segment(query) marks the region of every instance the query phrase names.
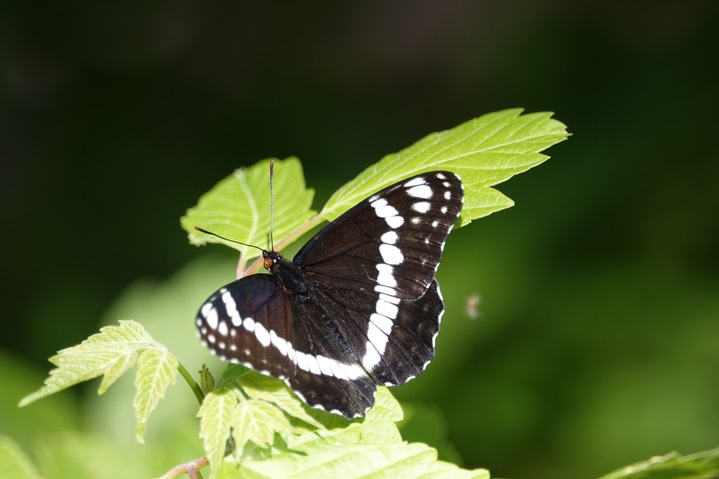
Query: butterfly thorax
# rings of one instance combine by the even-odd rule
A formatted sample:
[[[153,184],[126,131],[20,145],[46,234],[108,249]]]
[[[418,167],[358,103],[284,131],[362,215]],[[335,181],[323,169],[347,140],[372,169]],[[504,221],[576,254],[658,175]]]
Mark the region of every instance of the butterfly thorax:
[[[276,251],[263,251],[264,267],[269,270],[271,274],[277,278],[279,283],[287,293],[294,295],[300,302],[306,302],[309,298],[307,281],[302,272],[296,264],[284,258],[280,252]]]

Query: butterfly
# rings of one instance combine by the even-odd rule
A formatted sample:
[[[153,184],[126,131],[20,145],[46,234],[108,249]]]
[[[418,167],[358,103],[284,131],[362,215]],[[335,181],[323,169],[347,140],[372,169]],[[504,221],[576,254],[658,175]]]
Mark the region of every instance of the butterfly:
[[[264,266],[269,272],[243,277],[219,289],[203,303],[195,319],[201,342],[223,360],[242,364],[262,373],[284,380],[296,394],[311,406],[352,418],[363,417],[373,404],[377,385],[401,385],[422,373],[433,358],[444,305],[435,276],[447,237],[460,214],[463,201],[463,184],[456,174],[446,171],[431,171],[402,180],[368,197],[328,224],[304,245],[290,262],[277,251],[262,250]]]

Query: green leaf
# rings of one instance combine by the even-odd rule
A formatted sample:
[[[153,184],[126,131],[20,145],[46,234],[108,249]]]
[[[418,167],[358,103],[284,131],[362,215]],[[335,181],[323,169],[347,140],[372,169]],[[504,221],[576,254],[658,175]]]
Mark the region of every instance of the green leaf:
[[[299,419],[309,425],[316,427],[321,427],[321,424],[311,415],[307,411],[307,406],[294,395],[285,383],[274,378],[253,372],[249,372],[242,377],[238,382],[245,394],[252,399],[262,400],[274,404],[290,416]]]
[[[221,477],[226,478],[268,477],[291,477],[295,479],[335,479],[339,477],[347,479],[360,478],[364,479],[383,478],[393,479],[397,478],[408,479],[418,478],[489,479],[488,471],[482,469],[466,470],[436,459],[436,451],[425,445],[417,443],[412,444],[400,443],[389,445],[380,445],[348,444],[335,441],[331,433],[299,445],[292,445],[292,449],[280,452],[265,460],[249,457],[244,457],[241,463],[234,463],[227,461],[221,470]]]
[[[126,354],[121,355],[116,357],[115,361],[108,366],[104,371],[104,375],[98,390],[98,394],[104,394],[110,386],[116,382],[128,370],[135,365],[138,357],[137,351],[131,351]]]
[[[131,367],[137,364],[136,381],[136,393],[134,403],[137,422],[136,439],[141,442],[148,417],[164,394],[168,385],[174,383],[178,365],[177,360],[164,346],[153,339],[140,324],[134,321],[126,320],[119,322],[119,326],[108,326],[101,328],[100,332],[91,336],[79,345],[64,349],[49,360],[56,366],[45,381],[45,385],[35,392],[25,397],[20,401],[19,406],[23,407],[37,400],[81,382],[104,375],[97,394],[103,394],[123,374]]]
[[[544,161],[549,158],[539,152],[567,138],[566,127],[560,122],[551,118],[552,113],[521,114],[522,109],[511,109],[488,114],[469,121],[449,130],[431,134],[409,147],[397,153],[391,154],[366,169],[334,194],[320,213],[326,220],[333,220],[350,207],[384,187],[408,177],[422,172],[439,169],[452,171],[460,175],[465,187],[465,201],[461,216],[461,225],[465,225],[476,219],[513,205],[511,200],[490,186],[499,183]]]
[[[399,435],[395,422],[401,415],[401,408],[385,387],[378,389],[376,406],[370,410],[364,420],[345,423],[346,427],[319,430],[298,434],[282,434],[286,445],[273,447],[271,455],[245,454],[241,458],[227,457],[220,471],[220,476],[224,478],[273,477],[291,477],[295,479],[350,478],[473,478],[489,479],[489,474],[484,470],[467,471],[451,464],[439,461],[435,450],[423,444],[406,444]],[[271,436],[264,435],[263,439],[269,441]]]
[[[39,479],[40,477],[34,466],[28,458],[14,441],[8,437],[0,435],[0,478],[27,479]]]
[[[170,384],[174,384],[177,374],[178,362],[175,356],[163,349],[146,349],[141,354],[138,361],[135,384],[136,388],[136,395],[133,403],[136,415],[136,438],[139,442],[143,441],[146,422],[150,415],[164,395],[167,388]]]
[[[230,242],[196,231],[193,227],[198,226],[228,238],[263,247],[269,246],[270,216],[269,160],[264,160],[246,168],[241,168],[215,185],[210,191],[201,197],[197,205],[187,211],[186,215],[181,218],[181,225],[188,232],[191,243],[198,245],[209,243],[222,243],[239,250],[246,261],[250,258],[259,256],[259,250]],[[274,160],[276,173],[274,177],[274,237],[281,238],[288,236],[294,230],[308,221],[316,212],[310,210],[314,191],[306,188],[301,164],[297,158],[289,158],[285,160]]]
[[[262,448],[272,445],[275,432],[288,432],[291,428],[289,421],[279,408],[273,404],[258,399],[249,399],[238,403],[233,414],[233,436],[237,453],[239,456],[248,440]]]
[[[288,419],[286,405],[293,401],[299,405],[299,399],[292,397],[278,402],[273,395],[286,394],[278,386],[280,382],[272,378],[255,377],[253,372],[242,377],[242,390],[251,398],[247,400],[238,399],[230,387],[210,393],[201,407],[201,430],[212,469],[212,477],[234,478],[263,477],[286,477],[315,479],[343,477],[352,478],[490,478],[485,470],[468,471],[437,459],[437,451],[423,444],[408,444],[403,441],[395,423],[403,417],[401,407],[385,387],[378,388],[376,403],[363,420],[349,421],[343,420],[339,427],[327,427],[324,421],[313,421],[319,427],[307,430],[293,428]],[[226,439],[231,432],[235,445],[235,454],[224,456]],[[257,449],[245,447],[250,442],[261,448],[271,448],[265,453],[258,453]],[[317,415],[326,418],[337,416],[317,410]],[[281,441],[274,440],[279,435]]]
[[[211,478],[217,477],[217,472],[225,454],[227,440],[230,436],[233,423],[234,412],[238,402],[237,393],[228,387],[213,391],[206,395],[197,415],[200,419],[200,437],[203,441],[205,452],[211,468]]]
[[[719,448],[684,456],[673,452],[662,456],[657,456],[645,461],[628,466],[602,477],[601,479],[713,479],[719,476]]]
[[[27,396],[20,401],[20,407],[25,406],[39,399],[79,383],[106,374],[110,375],[102,382],[98,393],[101,394],[117,379],[119,371],[125,372],[128,367],[134,365],[138,351],[153,347],[163,347],[152,339],[139,323],[132,321],[120,321],[120,326],[108,326],[100,329],[100,333],[91,336],[79,345],[64,349],[49,360],[57,367],[50,371],[50,375],[45,381],[45,385],[37,391]]]
[[[229,384],[231,383],[252,371],[247,367],[242,365],[229,363],[225,369],[222,374],[222,384]]]

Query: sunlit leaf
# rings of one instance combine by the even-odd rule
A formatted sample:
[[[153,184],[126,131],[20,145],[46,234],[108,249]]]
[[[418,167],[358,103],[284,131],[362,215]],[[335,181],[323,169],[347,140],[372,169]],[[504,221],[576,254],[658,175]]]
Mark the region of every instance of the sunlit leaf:
[[[134,401],[134,405],[136,416],[136,438],[141,442],[144,435],[145,425],[150,415],[164,395],[168,386],[175,383],[177,374],[178,362],[175,356],[163,349],[146,349],[141,354],[138,361],[135,384],[136,388],[136,395]]]
[[[465,200],[460,223],[464,226],[473,220],[513,205],[511,200],[491,187],[546,160],[548,156],[541,154],[543,150],[567,138],[566,127],[560,122],[551,118],[551,113],[535,113],[522,115],[522,109],[511,109],[485,115],[469,121],[449,130],[431,134],[400,152],[388,155],[366,169],[355,178],[335,192],[320,213],[328,220],[334,219],[350,207],[384,187],[408,177],[430,170],[445,169],[459,174],[465,186]]]
[[[291,391],[285,383],[274,378],[256,373],[250,373],[243,376],[238,383],[246,395],[251,398],[270,402],[278,407],[290,416],[301,420],[309,425],[320,427],[321,425],[314,417],[307,412],[307,406],[302,403]]]
[[[231,239],[269,249],[269,238],[271,214],[269,179],[269,160],[263,160],[249,167],[239,169],[215,185],[211,190],[201,197],[197,205],[189,209],[181,219],[181,225],[188,233],[191,243],[198,245],[209,243],[223,243],[241,252],[245,260],[257,256],[261,253],[256,249],[230,242],[196,231],[195,225]],[[279,239],[288,235],[316,213],[310,210],[314,191],[306,188],[301,163],[295,157],[284,160],[274,160],[274,236]]]
[[[177,359],[164,346],[153,339],[138,322],[125,320],[119,322],[119,326],[107,326],[78,345],[62,350],[49,360],[57,367],[53,368],[43,387],[22,399],[19,406],[25,406],[39,399],[84,381],[104,376],[97,393],[102,394],[123,374],[130,368],[137,364],[135,406],[137,423],[136,430],[136,439],[141,442],[147,420],[170,384],[174,383],[177,371]]]
[[[136,362],[138,351],[154,347],[163,347],[152,339],[139,323],[132,321],[120,321],[120,325],[101,328],[100,332],[91,336],[78,345],[62,350],[49,360],[57,367],[50,371],[50,375],[45,381],[45,385],[37,391],[21,399],[20,406],[25,406],[39,399],[84,381],[92,379],[108,373],[110,379],[103,381],[99,393],[103,393],[109,385],[117,379],[119,370],[124,372]]]
[[[395,420],[401,416],[401,408],[384,387],[379,389],[377,399],[377,405],[370,410],[363,421],[355,421],[344,427],[329,429],[322,428],[318,430],[301,434],[284,434],[286,446],[273,448],[271,455],[244,455],[238,460],[228,457],[220,470],[222,478],[270,477],[290,477],[298,479],[352,478],[466,478],[489,479],[487,470],[464,470],[454,465],[437,460],[437,452],[424,444],[408,444],[402,441],[396,429]]]
[[[287,418],[278,407],[265,401],[254,399],[249,399],[238,403],[233,414],[233,435],[237,450],[241,451],[249,440],[259,447],[266,447],[272,444],[275,432],[288,432],[291,428]]]
[[[217,477],[217,472],[225,454],[227,441],[231,433],[235,408],[238,402],[237,394],[230,388],[221,388],[206,395],[198,412],[200,420],[200,437],[203,441],[205,452],[210,464],[213,478]]]

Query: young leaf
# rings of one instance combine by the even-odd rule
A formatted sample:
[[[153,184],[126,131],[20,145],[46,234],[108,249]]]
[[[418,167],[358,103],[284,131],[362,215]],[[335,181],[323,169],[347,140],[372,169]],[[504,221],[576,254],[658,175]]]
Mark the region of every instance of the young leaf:
[[[126,354],[123,354],[116,357],[114,363],[110,364],[105,370],[101,383],[98,389],[98,394],[104,394],[109,388],[113,384],[132,367],[135,365],[138,356],[136,351],[131,351]]]
[[[91,336],[79,345],[64,349],[49,360],[57,367],[52,370],[43,387],[22,399],[19,405],[24,406],[44,397],[84,381],[92,379],[101,375],[108,374],[107,378],[102,382],[98,393],[102,394],[119,377],[118,373],[124,372],[136,362],[138,351],[153,347],[163,347],[152,339],[139,323],[132,321],[120,321],[120,325],[101,328],[100,332]]]
[[[43,387],[22,399],[19,406],[25,406],[39,399],[62,390],[78,383],[104,375],[97,394],[102,394],[125,372],[137,363],[135,407],[137,420],[137,440],[141,442],[146,421],[169,384],[174,383],[177,370],[177,360],[164,346],[153,339],[140,324],[134,321],[125,320],[119,322],[119,326],[109,326],[102,328],[99,333],[91,336],[79,345],[64,349],[49,360],[57,367],[52,370]]]
[[[566,126],[551,117],[551,113],[537,113],[521,115],[522,109],[510,109],[485,115],[462,124],[450,130],[430,134],[413,145],[397,153],[391,154],[366,169],[354,179],[335,192],[320,213],[326,220],[332,220],[353,205],[382,188],[415,174],[436,169],[446,169],[459,174],[465,186],[465,199],[460,224],[465,225],[478,218],[513,205],[510,199],[490,187],[545,161],[548,157],[539,152],[567,138]]]
[[[237,393],[228,386],[211,392],[205,396],[197,415],[200,419],[200,437],[203,441],[205,452],[211,468],[211,478],[216,478],[218,469],[225,455],[227,441],[230,436],[235,409],[238,403]]]
[[[321,424],[307,412],[306,407],[291,391],[285,383],[274,378],[253,372],[244,375],[238,382],[244,393],[250,398],[260,400],[266,401],[275,405],[290,416],[299,419],[309,425],[321,428]]]
[[[469,471],[438,460],[435,450],[423,444],[407,444],[401,440],[394,421],[401,417],[401,408],[385,388],[379,388],[375,406],[368,413],[364,420],[352,422],[346,427],[318,430],[301,434],[283,434],[286,446],[273,448],[271,455],[247,454],[236,460],[231,457],[226,458],[220,471],[223,478],[266,477],[292,477],[297,479],[348,478],[428,478],[432,477],[489,479],[489,474],[484,470]]]
[[[188,232],[190,241],[198,246],[207,243],[222,243],[240,251],[245,260],[259,255],[259,251],[253,248],[233,243],[197,231],[193,228],[197,225],[220,235],[264,248],[269,248],[270,216],[269,160],[264,160],[249,167],[239,169],[229,176],[222,180],[207,193],[201,197],[197,205],[189,209],[181,219],[181,225]],[[297,158],[289,158],[285,160],[275,160],[274,191],[274,237],[283,239],[317,212],[310,210],[314,191],[306,188],[301,164]]]
[[[277,406],[262,400],[248,399],[238,403],[233,414],[233,436],[237,454],[240,455],[248,440],[262,448],[272,445],[275,432],[288,432],[291,428],[288,419]]]
[[[144,435],[145,425],[150,414],[162,398],[168,386],[175,383],[178,364],[176,357],[164,349],[146,349],[141,354],[138,361],[135,384],[136,390],[134,405],[136,416],[136,439],[141,443]]]

